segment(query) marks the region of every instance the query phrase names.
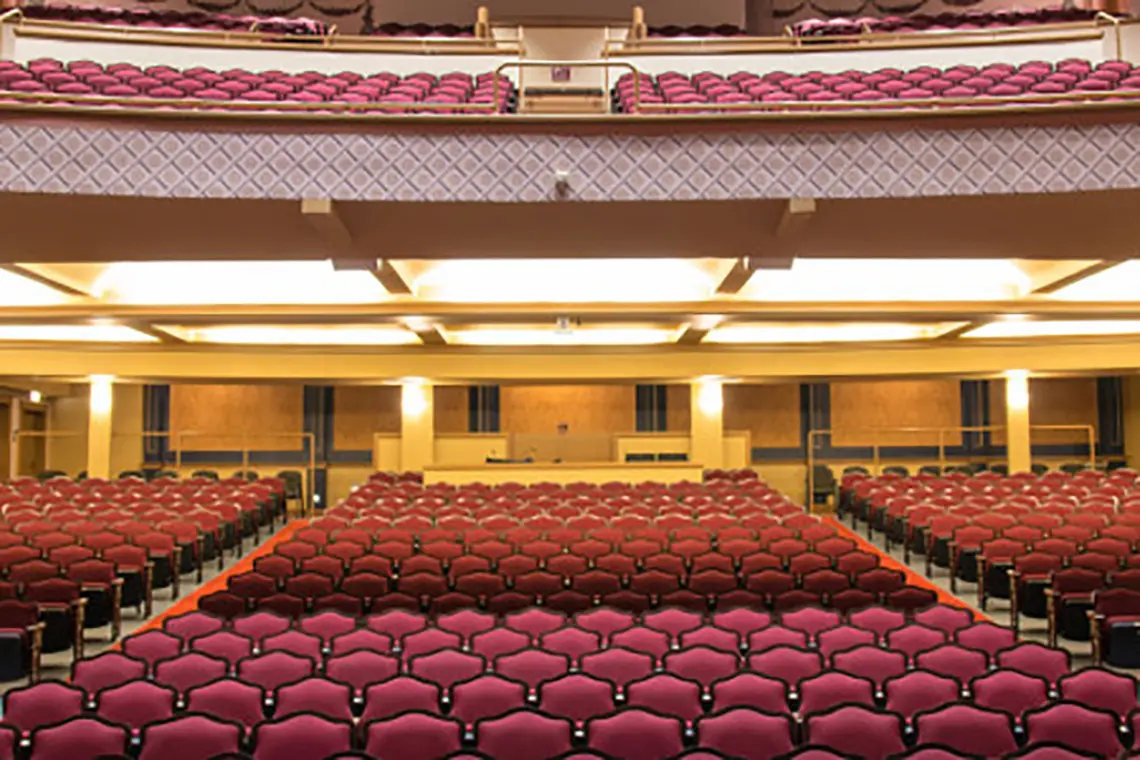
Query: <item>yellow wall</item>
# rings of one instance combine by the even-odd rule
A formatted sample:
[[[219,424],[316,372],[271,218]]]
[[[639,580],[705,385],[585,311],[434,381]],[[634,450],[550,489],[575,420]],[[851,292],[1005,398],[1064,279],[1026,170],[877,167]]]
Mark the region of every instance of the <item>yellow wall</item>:
[[[666,433],[640,433],[620,435],[615,437],[615,445],[617,453],[617,461],[624,462],[627,454],[634,453],[649,453],[653,454],[664,453],[690,453],[691,440],[686,430],[686,435],[681,435]]]
[[[630,432],[635,429],[635,385],[503,385],[500,390],[500,412],[501,430],[506,433],[531,434],[555,434],[560,423],[568,424],[570,434],[584,434]]]
[[[170,387],[170,429],[173,435],[170,450],[183,449],[197,451],[228,451],[239,450],[246,446],[254,450],[298,450],[302,448],[301,434],[304,430],[303,407],[303,385],[195,385],[177,384]]]
[[[1140,463],[1140,375],[1123,377],[1123,427],[1125,451],[1127,460],[1130,467],[1137,467]]]
[[[372,448],[373,434],[378,433],[399,433],[401,421],[400,390],[399,386],[342,386],[335,388],[333,395],[333,445],[335,450],[367,450]]]
[[[401,467],[401,440],[399,434],[383,434],[375,437],[371,446],[373,453],[373,469],[381,471],[399,471]]]
[[[1095,427],[1098,419],[1097,407],[1096,378],[1033,378],[1029,380],[1030,414],[1030,425],[1034,427],[1041,425],[1078,425]],[[1031,429],[1031,441],[1032,445],[1047,444],[1088,444],[1088,433],[1082,430],[1051,430]],[[1004,425],[1005,415],[1005,380],[990,380],[990,414],[994,425]],[[995,444],[1003,444],[1005,440],[1004,431],[998,430],[993,432],[992,439]]]
[[[689,385],[677,384],[669,384],[666,390],[666,429],[670,432],[682,432],[686,434],[690,431],[691,417],[691,389]]]
[[[110,458],[110,469],[113,476],[124,470],[140,469],[143,463],[143,440],[140,433],[143,429],[143,385],[121,384],[115,384],[113,391],[112,426],[112,434]]]
[[[724,426],[726,430],[747,431],[751,434],[752,446],[769,448],[798,446],[800,442],[800,390],[798,384],[726,384],[724,388]]]
[[[327,505],[332,506],[349,494],[354,486],[360,485],[375,471],[373,467],[366,465],[334,465],[327,468],[326,483],[326,491]]]
[[[52,399],[48,407],[48,430],[54,433],[66,433],[66,435],[52,435],[48,437],[46,449],[46,468],[62,470],[73,477],[87,468],[87,436],[89,393],[87,384],[72,385],[70,394]],[[33,475],[36,473],[19,473],[23,475]]]
[[[504,458],[509,446],[507,436],[499,434],[445,434],[436,436],[434,442],[434,464],[439,465],[461,465],[484,464],[488,457]]]
[[[434,424],[436,434],[461,434],[469,432],[468,386],[462,385],[436,386],[434,390]]]
[[[895,446],[939,445],[938,432],[870,433],[872,429],[895,428],[953,428],[961,425],[961,394],[958,380],[916,380],[837,382],[830,385],[832,442],[833,446],[862,446],[875,444]],[[943,441],[947,446],[961,444],[961,433],[945,433]]]

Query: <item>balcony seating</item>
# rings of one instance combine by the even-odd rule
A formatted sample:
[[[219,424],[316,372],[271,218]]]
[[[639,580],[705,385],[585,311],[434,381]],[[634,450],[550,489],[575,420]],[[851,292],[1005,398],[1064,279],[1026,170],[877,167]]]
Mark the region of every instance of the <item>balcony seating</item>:
[[[855,18],[811,19],[794,23],[792,33],[798,37],[838,37],[880,33],[902,33],[981,30],[1033,25],[1095,21],[1097,11],[1092,9],[1051,7],[1031,9],[1003,9],[934,14],[915,14],[907,16],[889,16],[878,18]]]
[[[925,65],[909,71],[886,69],[870,72],[850,70],[836,73],[813,72],[797,75],[779,71],[762,74],[739,72],[726,77],[706,71],[690,76],[672,71],[654,77],[640,74],[640,104],[685,106],[687,110],[707,103],[711,112],[721,105],[738,110],[748,104],[756,104],[757,110],[778,110],[788,103],[820,104],[847,103],[852,108],[873,107],[895,101],[920,107],[927,100],[933,105],[956,105],[944,101],[963,101],[964,105],[985,105],[988,98],[997,106],[1025,98],[1027,104],[1117,92],[1134,94],[1140,87],[1140,68],[1122,61],[1105,61],[1095,65],[1085,60],[1071,59],[1055,63],[1036,61],[1016,65],[998,63],[983,67],[959,65],[944,69]],[[620,78],[614,90],[614,109],[626,113],[638,110],[633,73]]]
[[[220,13],[152,9],[144,7],[126,8],[104,5],[70,4],[49,2],[41,5],[28,5],[20,9],[24,16],[29,19],[151,28],[192,29],[206,31],[257,31],[267,35],[322,36],[328,32],[323,22],[305,18],[288,18],[253,16],[232,16]]]
[[[268,36],[319,37],[329,34],[329,26],[321,21],[303,17],[277,17],[250,15],[236,16],[219,13],[157,9],[143,7],[127,8],[99,5],[56,3],[51,2],[40,5],[28,5],[20,9],[27,19],[87,24],[168,29],[187,29],[203,31],[228,31],[258,33]],[[376,26],[367,33],[373,36],[411,38],[474,38],[473,25],[415,23],[411,24],[387,22]]]
[[[375,104],[387,104],[390,110],[418,112],[475,112],[493,107],[495,73],[473,75],[457,71],[437,77],[423,72],[403,77],[386,72],[369,75],[347,72],[331,75],[308,71],[292,75],[278,70],[259,73],[238,69],[217,72],[201,67],[178,70],[165,65],[143,68],[127,63],[103,65],[89,61],[62,62],[54,59],[38,59],[22,65],[9,61],[0,62],[0,100],[4,99],[3,92],[20,93],[33,101],[62,102],[101,105],[129,104],[144,107],[224,108],[227,103],[238,102],[272,111],[277,103],[294,108],[324,104],[365,107]],[[512,110],[514,103],[513,85],[507,77],[499,76],[499,111]]]

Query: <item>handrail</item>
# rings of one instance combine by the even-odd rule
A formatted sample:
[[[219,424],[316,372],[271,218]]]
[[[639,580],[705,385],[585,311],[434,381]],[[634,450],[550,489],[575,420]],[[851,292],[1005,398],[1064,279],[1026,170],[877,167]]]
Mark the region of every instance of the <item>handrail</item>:
[[[876,101],[784,101],[736,103],[641,103],[637,94],[641,91],[640,82],[635,82],[635,96],[634,105],[636,112],[643,114],[689,112],[697,113],[710,112],[801,112],[805,113],[846,111],[855,113],[866,111],[936,110],[944,108],[1005,106],[1009,105],[1040,106],[1062,103],[1079,103],[1111,100],[1136,102],[1140,101],[1140,90],[1078,91],[1057,94],[1037,93],[1014,96],[999,96],[948,98],[896,99]]]
[[[1113,26],[1115,39],[1116,56],[1116,60],[1123,60],[1123,48],[1121,32],[1121,20],[1113,15],[1109,14],[1102,10],[1097,12],[1094,17],[1094,22],[1107,21]]]
[[[8,22],[9,19],[14,18],[23,18],[22,8],[13,8],[0,14],[0,24]]]
[[[81,41],[101,41],[121,43],[163,45],[179,47],[241,48],[310,51],[317,49],[343,53],[390,53],[466,55],[516,55],[520,49],[509,41],[463,37],[390,37],[375,35],[343,35],[333,26],[322,35],[284,35],[234,30],[168,29],[26,18],[13,8],[12,15],[0,16],[0,23],[16,23],[14,31],[18,36]]]
[[[1094,19],[1085,21],[940,32],[871,32],[855,35],[824,37],[801,37],[792,35],[790,27],[785,27],[783,36],[749,36],[693,38],[651,38],[608,41],[602,55],[729,54],[796,52],[839,52],[877,47],[886,49],[904,47],[938,47],[964,45],[1067,41],[1093,38],[1102,32],[1103,23]],[[1122,23],[1118,18],[1115,25],[1118,29]]]
[[[583,68],[604,68],[606,79],[604,89],[607,97],[610,91],[609,72],[611,66],[626,69],[634,76],[634,90],[636,102],[640,101],[641,85],[640,72],[631,62],[610,60],[519,60],[501,63],[495,70],[495,75],[493,87],[493,98],[497,106],[499,101],[500,87],[500,74],[507,68],[518,68],[520,82],[519,89],[520,97],[524,94],[521,87],[522,70],[526,68],[574,67]]]
[[[431,103],[425,102],[395,103],[301,102],[279,101],[266,102],[258,101],[218,101],[190,98],[112,97],[97,95],[72,95],[49,92],[27,92],[5,91],[1,95],[8,100],[29,101],[33,103],[73,103],[81,105],[134,107],[138,106],[188,111],[230,111],[263,113],[282,112],[338,112],[343,113],[364,112],[462,111],[474,114],[494,114],[498,112],[499,101],[488,103]]]
[[[834,436],[836,432],[871,433],[872,470],[877,473],[882,465],[880,436],[887,434],[927,433],[934,432],[938,433],[938,463],[940,470],[945,470],[947,463],[945,433],[994,432],[1008,430],[1006,425],[980,425],[972,426],[859,428],[848,430],[827,428],[809,430],[806,437],[807,483],[806,505],[811,512],[814,508],[814,493],[815,479],[814,466],[820,458],[815,455],[817,437]],[[1094,425],[1071,424],[1029,424],[1031,438],[1033,431],[1081,431],[1087,433],[1088,467],[1095,470],[1097,456],[1096,445],[1096,429]],[[869,444],[849,444],[850,448],[867,448]],[[977,457],[986,457],[983,453]],[[914,444],[924,446],[930,444]]]

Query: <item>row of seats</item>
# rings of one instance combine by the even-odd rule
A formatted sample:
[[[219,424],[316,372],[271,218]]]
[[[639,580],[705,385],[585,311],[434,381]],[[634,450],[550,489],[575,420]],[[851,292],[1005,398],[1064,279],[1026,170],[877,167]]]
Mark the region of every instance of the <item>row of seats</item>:
[[[329,27],[323,21],[302,17],[236,16],[220,13],[139,7],[127,8],[103,5],[50,3],[27,5],[21,9],[24,17],[31,19],[74,23],[151,28],[251,32],[272,36],[285,35],[293,37],[323,37],[330,33]],[[427,37],[474,38],[473,25],[386,22],[372,27],[365,34],[389,37]]]
[[[1003,8],[991,10],[952,12],[933,14],[912,14],[905,16],[890,15],[881,17],[810,19],[792,24],[792,33],[798,37],[840,37],[879,33],[901,33],[951,31],[964,31],[1057,23],[1092,22],[1098,17],[1096,9],[1054,6],[1037,8]]]
[[[0,659],[2,679],[38,678],[41,654],[71,650],[75,659],[83,657],[84,631],[108,627],[112,641],[118,638],[123,607],[135,608],[140,615],[150,616],[154,589],[170,588],[176,599],[183,574],[202,576],[203,562],[216,561],[223,568],[225,550],[240,551],[244,536],[256,536],[261,524],[271,525],[283,508],[284,483],[276,479],[251,482],[243,477],[221,482],[203,478],[180,481],[167,477],[146,483],[141,479],[73,481],[56,477],[43,481],[24,477],[0,486],[0,635],[5,644]]]
[[[425,72],[404,76],[388,73],[363,74],[345,71],[332,75],[310,71],[292,74],[281,71],[251,72],[240,68],[217,72],[204,67],[178,69],[167,66],[140,67],[126,63],[104,65],[89,61],[64,62],[53,59],[36,59],[24,65],[10,61],[0,61],[0,89],[11,93],[67,96],[66,102],[101,104],[100,98],[118,99],[141,98],[151,101],[208,101],[217,104],[233,101],[264,104],[267,109],[274,103],[367,105],[384,104],[393,109],[404,109],[419,103],[443,112],[476,109],[506,110],[514,105],[513,84],[507,77],[490,72],[473,76],[465,72],[452,72],[439,77]]]
[[[811,716],[800,728],[789,717],[741,707],[701,717],[689,731],[680,720],[643,708],[628,707],[590,720],[578,731],[570,720],[528,708],[518,708],[499,717],[481,720],[468,732],[460,720],[411,709],[389,719],[368,721],[358,730],[351,721],[330,719],[306,712],[259,723],[247,738],[240,724],[193,712],[144,725],[138,741],[139,760],[195,760],[206,757],[307,760],[338,758],[379,758],[383,760],[430,760],[470,758],[509,760],[604,758],[639,760],[742,758],[954,758],[980,756],[1045,760],[1116,757],[1124,747],[1118,738],[1091,740],[1087,732],[1090,727],[1104,727],[1111,717],[1076,704],[1062,703],[1029,714],[1024,735],[1029,743],[1023,750],[1008,715],[968,705],[952,705],[918,715],[913,732],[905,731],[901,715],[853,704],[843,704],[828,712]],[[125,727],[93,716],[75,718],[34,731],[27,743],[33,760],[73,760],[77,757],[121,758],[131,743],[131,732]],[[15,732],[0,725],[0,751],[15,753]],[[1059,739],[1089,749],[1087,753],[1068,749]],[[240,754],[248,746],[251,755]]]
[[[841,505],[867,520],[868,531],[883,530],[886,541],[904,541],[908,555],[911,549],[925,553],[927,574],[940,566],[950,569],[952,585],[960,581],[975,583],[981,607],[993,599],[1009,599],[1014,630],[1019,629],[1021,617],[1046,618],[1051,643],[1060,638],[1094,641],[1094,655],[1121,665],[1140,662],[1140,654],[1119,631],[1140,613],[1140,490],[1135,470],[1121,469],[1105,474],[1093,472],[1033,474],[1025,473],[1004,477],[989,473],[964,478],[846,475]]]
[[[75,663],[70,684],[47,682],[8,693],[3,713],[15,739],[42,746],[46,732],[81,721],[97,738],[110,729],[140,732],[143,757],[154,729],[196,717],[203,736],[187,737],[187,748],[225,732],[228,750],[249,749],[255,757],[274,757],[265,750],[265,731],[277,735],[282,725],[301,726],[291,759],[326,758],[331,735],[376,757],[440,758],[469,747],[495,758],[550,758],[583,746],[617,758],[669,758],[698,746],[734,757],[772,758],[804,744],[819,744],[846,755],[886,759],[912,745],[944,744],[959,754],[1008,757],[1023,745],[1059,741],[1081,751],[1114,758],[1132,738],[1119,730],[1136,722],[1136,684],[1133,678],[1097,669],[1069,673],[1068,653],[1036,644],[1015,644],[1010,629],[976,621],[963,609],[939,606],[908,615],[876,606],[844,616],[811,607],[778,615],[747,609],[707,615],[672,609],[634,615],[615,610],[595,610],[569,617],[536,608],[500,617],[471,611],[435,617],[395,611],[362,619],[330,612],[291,620],[261,613],[227,621],[198,611],[165,620],[162,627],[126,638],[122,649]],[[801,637],[791,644],[774,637],[766,647],[742,659],[738,643],[781,630]],[[77,731],[51,743],[76,751]],[[604,740],[613,726],[623,726],[624,742]],[[922,650],[921,637],[947,642]],[[168,750],[176,758],[209,756]]]
[[[1031,98],[1035,101],[1108,92],[1130,92],[1140,89],[1140,68],[1123,61],[1105,61],[1095,65],[1083,60],[1072,59],[1056,63],[1036,61],[1016,65],[997,63],[984,67],[959,65],[943,69],[927,65],[907,71],[891,68],[874,71],[810,72],[804,74],[739,72],[728,76],[705,72],[692,75],[669,71],[657,76],[626,74],[618,81],[613,94],[614,107],[624,113],[636,113],[640,105],[712,105],[755,104],[759,107],[778,107],[782,103],[799,102],[814,103],[845,102],[863,104],[886,101],[971,100],[982,98]]]
[[[266,35],[323,36],[329,31],[323,22],[301,17],[291,18],[250,15],[236,16],[226,14],[141,7],[126,8],[114,6],[47,2],[40,4],[27,4],[21,8],[22,15],[28,19],[150,28],[173,28],[212,31],[259,31]]]

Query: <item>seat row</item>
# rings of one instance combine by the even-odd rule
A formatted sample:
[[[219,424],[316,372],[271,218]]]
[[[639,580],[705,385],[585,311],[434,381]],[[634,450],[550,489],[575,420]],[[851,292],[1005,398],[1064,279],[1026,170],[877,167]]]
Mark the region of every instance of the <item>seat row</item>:
[[[304,712],[258,724],[248,737],[239,723],[191,712],[144,725],[138,739],[139,760],[194,760],[205,757],[250,757],[254,760],[326,760],[333,757],[380,758],[387,760],[440,760],[444,758],[494,758],[498,760],[526,760],[586,758],[636,758],[640,760],[667,760],[671,758],[742,758],[945,757],[979,756],[1029,758],[1115,757],[1124,747],[1119,738],[1089,727],[1104,729],[1111,716],[1075,704],[1061,703],[1028,715],[1027,747],[1022,751],[1009,715],[968,705],[951,705],[919,715],[912,734],[908,734],[899,715],[848,703],[811,717],[800,728],[788,717],[740,707],[701,717],[688,732],[681,721],[644,708],[626,707],[588,721],[583,729],[576,731],[571,721],[524,707],[478,723],[468,732],[460,720],[413,710],[356,727],[353,723]],[[123,758],[132,742],[128,727],[88,715],[35,730],[27,741],[32,760],[70,760],[79,756]],[[15,754],[15,730],[0,726],[0,749]]]
[[[1104,61],[1094,65],[1087,61],[1069,60],[1055,64],[1043,61],[1020,64],[992,64],[983,68],[965,65],[942,69],[926,65],[909,71],[894,68],[875,71],[811,72],[804,74],[739,72],[726,77],[708,72],[692,75],[670,71],[656,76],[627,74],[614,86],[613,101],[616,110],[626,113],[645,111],[644,105],[694,107],[702,105],[736,108],[753,103],[757,109],[778,108],[785,103],[848,103],[853,109],[878,102],[898,101],[908,105],[927,101],[940,105],[955,105],[958,100],[967,105],[998,105],[1021,98],[1036,104],[1113,92],[1134,96],[1140,88],[1140,68],[1121,61]]]
[[[917,13],[901,16],[809,19],[792,24],[792,33],[799,37],[841,37],[880,33],[900,33],[934,31],[963,31],[1086,21],[1093,22],[1098,17],[1094,9],[1054,6],[1038,8],[1005,8],[992,10],[947,12],[932,14]]]
[[[137,99],[138,106],[217,108],[233,100],[271,110],[277,103],[296,108],[308,105],[332,104],[386,110],[406,110],[413,107],[418,112],[506,111],[514,107],[513,83],[506,77],[490,72],[473,76],[465,72],[454,72],[438,77],[424,72],[403,77],[392,73],[362,74],[349,71],[331,75],[310,71],[292,74],[281,71],[254,73],[239,68],[218,72],[200,66],[180,70],[167,66],[153,66],[143,69],[131,63],[104,65],[88,61],[66,63],[53,59],[38,59],[23,65],[10,61],[0,62],[0,90],[10,94],[3,99],[51,103],[60,102],[107,106]]]

